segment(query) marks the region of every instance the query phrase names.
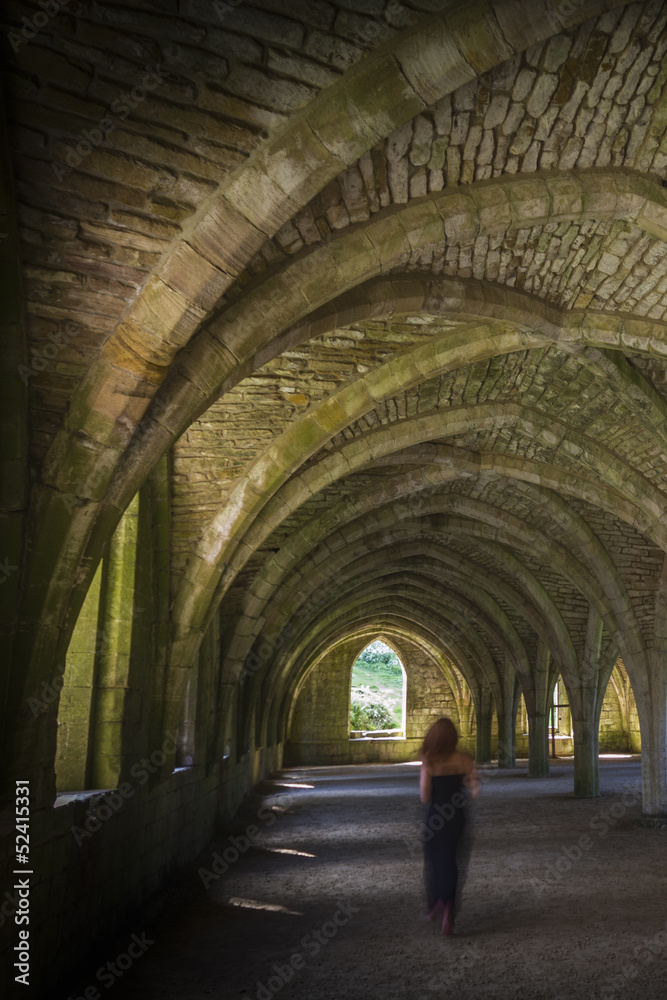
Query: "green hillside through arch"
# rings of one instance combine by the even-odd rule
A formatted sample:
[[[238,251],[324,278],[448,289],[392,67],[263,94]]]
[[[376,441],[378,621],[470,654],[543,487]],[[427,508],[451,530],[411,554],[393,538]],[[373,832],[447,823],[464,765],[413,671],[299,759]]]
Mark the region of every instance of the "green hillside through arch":
[[[405,682],[405,672],[399,657],[389,645],[378,639],[367,645],[358,656],[352,667],[350,702],[350,729],[354,731],[402,730],[404,724]]]

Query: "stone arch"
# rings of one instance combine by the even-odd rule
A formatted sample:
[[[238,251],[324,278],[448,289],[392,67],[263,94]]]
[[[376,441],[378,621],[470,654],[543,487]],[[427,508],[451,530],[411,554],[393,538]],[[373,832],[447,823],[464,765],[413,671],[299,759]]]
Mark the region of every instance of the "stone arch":
[[[434,634],[425,621],[388,611],[386,602],[383,607],[369,608],[360,613],[352,607],[336,622],[333,631],[325,627],[311,642],[288,653],[290,661],[302,664],[298,671],[290,670],[291,682],[282,693],[277,693],[275,697],[280,700],[281,708],[279,712],[273,712],[274,723],[273,738],[279,739],[280,718],[285,731],[289,730],[294,706],[315,666],[333,648],[346,644],[352,638],[356,642],[355,651],[379,633],[385,633],[400,645],[399,654],[410,656],[404,653],[405,642],[416,643],[435,658],[450,688],[460,686],[462,679],[453,675],[452,670],[442,658],[441,648],[444,637]],[[416,748],[414,733],[409,739],[409,748],[405,752],[414,754]],[[414,721],[410,715],[409,729],[414,728]]]
[[[471,412],[465,408],[460,412],[417,418],[398,428],[404,437],[396,441],[396,432],[379,431],[367,436],[367,440],[382,442],[379,448],[371,448],[370,454],[379,457],[385,450],[394,450],[408,441],[407,436],[413,428],[417,431],[417,440],[442,435],[450,429],[470,428],[478,418],[481,423],[488,418],[495,420],[496,415],[491,408],[481,406],[474,411],[475,416],[471,418]],[[329,482],[336,466],[339,475],[365,463],[369,457],[369,450],[360,451],[355,443],[341,449],[340,456],[327,457],[309,470],[307,474],[297,477],[293,484],[287,484],[284,492],[293,494],[289,501],[293,507],[318,488],[318,477],[320,483]],[[225,536],[221,537],[220,532],[211,532],[212,555],[200,556],[195,570],[213,581],[215,560],[224,558],[227,575],[241,567],[234,560],[232,553],[224,550],[224,537],[230,540],[232,552],[235,545],[226,521]],[[632,503],[638,503],[646,487],[627,467],[613,486]],[[655,520],[654,512],[659,511],[659,496],[648,487],[648,493],[652,493],[649,510],[645,508],[646,518],[650,518],[654,526],[651,537],[665,548],[662,527]],[[604,447],[596,447],[580,439],[576,446],[581,451],[585,450],[605,479]],[[514,425],[523,423],[529,433],[533,429],[536,414],[532,413],[527,417],[520,412],[520,408],[510,407],[505,417]],[[263,519],[254,522],[251,531],[257,537],[266,537],[271,529],[271,523],[267,523],[265,510]],[[187,605],[177,599],[175,610],[176,620],[182,622],[189,612]],[[191,571],[185,593],[196,593],[193,576]],[[243,542],[243,561],[254,546]],[[544,427],[545,433],[553,433],[554,421],[550,420],[548,431],[546,421]],[[273,506],[283,514],[284,508],[282,499]],[[217,585],[216,581],[205,585],[209,593]],[[350,465],[344,459],[347,451],[350,455]],[[234,510],[235,501],[231,501],[229,509]],[[576,442],[578,435],[569,434]],[[188,596],[189,604],[193,603],[192,597]],[[634,482],[628,493],[628,485],[633,483]],[[250,515],[244,513],[245,519]]]
[[[520,15],[510,0],[500,0],[491,13],[461,13],[453,20],[445,10],[419,22],[386,47],[361,60],[342,80],[293,117],[287,128],[273,136],[201,206],[184,239],[170,253],[130,308],[82,385],[68,419],[68,427],[58,434],[43,466],[40,514],[49,531],[61,535],[58,493],[83,498],[84,507],[69,518],[69,561],[58,547],[50,555],[47,579],[66,572],[68,563],[77,563],[89,540],[93,555],[126,505],[102,504],[110,477],[133,432],[138,428],[163,371],[263,240],[272,233],[330,179],[358,158],[370,145],[430,103],[525,48],[606,9],[606,4],[594,2],[583,10],[557,10],[542,0]],[[52,604],[58,625],[65,611],[62,594],[42,588],[42,602]],[[169,302],[172,316],[165,326],[154,309],[157,296]],[[486,39],[483,58],[470,41],[482,31]],[[128,360],[128,344],[139,348],[139,367]],[[63,472],[68,465],[78,469],[79,482]],[[168,443],[162,431],[155,462]],[[384,86],[378,108],[377,80],[382,76]],[[158,413],[165,415],[159,399],[148,420]],[[469,36],[466,24],[475,20],[475,31]],[[296,159],[289,153],[292,146],[300,151]],[[89,534],[96,518],[98,523],[93,537]],[[135,483],[128,497],[128,501],[141,483]]]
[[[647,226],[652,233],[661,232],[659,211],[655,211],[646,195],[646,181],[640,186],[625,175],[587,177],[585,185],[576,177],[570,178],[559,180],[549,179],[536,181],[514,180],[511,184],[513,193],[511,198],[501,196],[500,201],[514,218],[535,218],[548,217],[555,218],[561,216],[550,214],[552,203],[557,209],[566,202],[572,211],[575,204],[577,217],[588,212],[593,215],[618,212]],[[68,549],[69,563],[79,557],[74,554],[82,552],[81,545],[86,543],[93,523],[98,514],[97,505],[102,502],[111,470],[116,464],[124,445],[120,444],[107,449],[93,445],[87,446],[89,454],[96,455],[95,465],[91,466],[88,456],[85,461],[90,472],[79,477],[86,493],[92,488],[85,483],[98,484],[93,490],[92,502],[86,504],[76,516],[81,520],[85,518],[85,530],[81,530],[83,523],[76,530],[72,525]],[[153,428],[157,431],[157,449],[151,463],[156,460],[168,444],[185,426],[166,419],[166,407],[173,409],[177,398],[181,398],[180,407],[185,406],[183,393],[171,388],[169,402],[156,397],[154,414],[159,414],[156,423],[150,414],[146,414],[146,422],[139,441],[152,440]],[[498,217],[499,203],[493,200],[500,192],[500,184],[496,184],[491,202],[483,199],[477,204],[475,191],[471,192],[470,208],[465,207],[463,212],[472,211],[473,226],[492,225]],[[71,460],[75,462],[76,448],[73,440],[61,437],[54,444],[51,458],[47,466],[55,470],[63,470]],[[460,199],[456,202],[439,203],[432,220],[442,227],[442,218],[457,218],[466,203],[459,202],[462,195],[448,195],[447,198]],[[108,508],[103,505],[98,512],[113,523],[123,509],[124,500],[110,499]],[[58,471],[51,484],[47,471],[45,480],[57,490],[70,491],[73,484],[58,480]],[[202,402],[183,410],[186,422],[206,405]],[[290,324],[285,315],[286,304],[281,295],[281,320],[276,333]],[[90,537],[92,561],[95,561],[95,551],[102,537],[97,531]],[[196,379],[194,371],[183,377],[183,389],[194,386]],[[225,343],[233,343],[235,339],[228,325],[223,334]],[[380,245],[391,245],[384,230],[378,230]],[[271,328],[270,318],[260,311],[263,329]],[[428,227],[420,216],[420,225],[424,230],[423,237],[428,238]],[[662,197],[657,190],[651,195],[659,207]],[[134,491],[136,484],[125,475],[126,486]],[[252,329],[244,319],[239,319],[241,326],[246,328],[252,337]],[[202,359],[197,363],[200,370],[203,365],[211,372],[210,357],[207,365]],[[357,267],[354,284],[367,275],[359,275]],[[242,304],[252,310],[252,297]],[[53,573],[46,575],[60,578],[54,563]],[[133,466],[136,470],[139,465],[137,455],[133,461]],[[44,512],[44,519],[48,522],[48,505]],[[50,502],[57,503],[59,499],[55,495]],[[408,213],[413,210],[409,205],[404,211]],[[50,521],[45,529],[52,531]],[[56,553],[55,559],[59,560],[63,557]],[[148,456],[143,452],[144,464]],[[76,415],[73,411],[72,418],[76,422]],[[182,356],[178,364],[185,363]],[[330,269],[328,260],[325,269]],[[331,287],[328,281],[323,286]],[[300,304],[304,300],[299,296]]]

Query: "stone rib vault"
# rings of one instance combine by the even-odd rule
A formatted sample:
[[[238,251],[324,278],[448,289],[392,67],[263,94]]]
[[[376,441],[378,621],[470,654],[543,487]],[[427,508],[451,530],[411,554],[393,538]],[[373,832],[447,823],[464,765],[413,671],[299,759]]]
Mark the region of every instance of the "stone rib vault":
[[[33,892],[44,979],[67,968],[203,847],[257,781],[283,764],[414,759],[428,723],[447,710],[478,758],[508,767],[527,754],[534,777],[549,773],[549,710],[556,681],[569,704],[576,795],[597,796],[601,732],[642,753],[643,822],[667,823],[667,10],[662,0],[405,0],[298,0],[82,2],[8,4],[5,15],[2,261],[4,265],[0,609],[4,789],[11,800],[17,778],[31,782]],[[405,740],[387,743],[349,740],[349,676],[356,654],[377,636],[394,645],[407,669]],[[130,790],[93,833],[85,825],[108,789]],[[13,921],[5,918],[1,945],[13,948]]]

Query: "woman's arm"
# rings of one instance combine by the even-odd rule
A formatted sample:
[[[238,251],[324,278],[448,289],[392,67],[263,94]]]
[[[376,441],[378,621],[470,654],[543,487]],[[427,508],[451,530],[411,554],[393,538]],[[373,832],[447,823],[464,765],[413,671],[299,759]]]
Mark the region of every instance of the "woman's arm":
[[[481,783],[478,777],[474,760],[470,757],[470,768],[467,772],[464,779],[464,783],[470,790],[471,798],[475,799],[479,797],[481,787]]]
[[[431,774],[427,764],[422,762],[420,773],[420,798],[423,803],[429,803],[431,796]]]

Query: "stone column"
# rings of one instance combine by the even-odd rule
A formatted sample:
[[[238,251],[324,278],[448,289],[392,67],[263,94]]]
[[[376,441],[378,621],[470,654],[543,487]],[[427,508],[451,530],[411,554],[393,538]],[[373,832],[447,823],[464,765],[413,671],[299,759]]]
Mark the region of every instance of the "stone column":
[[[515,724],[516,712],[505,708],[498,716],[498,768],[516,768],[516,741]]]
[[[543,642],[539,641],[533,672],[533,689],[524,692],[528,716],[529,732],[529,775],[533,777],[546,777],[549,773],[549,754],[548,737],[550,698],[555,679],[550,668],[550,652]]]
[[[88,780],[88,788],[112,788],[117,785],[121,770],[123,726],[125,715],[133,621],[137,531],[138,494],[123,516],[109,544],[109,552],[106,562],[106,592],[101,616],[100,649],[97,661],[91,715]]]
[[[599,778],[599,712],[593,711],[591,719],[579,719],[573,716],[574,744],[574,795],[580,797],[594,797],[600,795]]]
[[[640,722],[642,741],[642,816],[640,822],[644,826],[659,827],[667,826],[667,676],[667,658],[661,656],[658,650],[651,656],[648,692],[635,691]]]
[[[146,485],[150,507],[150,534],[147,540],[151,547],[152,593],[150,602],[152,633],[151,641],[152,653],[150,668],[150,683],[146,686],[150,702],[147,732],[143,736],[145,743],[144,752],[150,752],[163,743],[165,731],[173,729],[167,721],[165,695],[169,680],[168,675],[170,619],[171,527],[171,465],[169,456],[165,454],[155,467]]]
[[[608,679],[600,676],[603,623],[592,605],[589,610],[584,653],[579,689],[570,691],[568,696],[571,708],[574,737],[574,795],[582,797],[594,797],[599,795],[599,722],[604,692]]]
[[[95,663],[100,651],[100,595],[105,593],[102,585],[103,567],[100,563],[94,576],[74,627],[67,652],[65,670],[62,680],[65,694],[59,707],[58,720],[58,735],[55,765],[58,791],[80,791],[90,787],[88,782],[89,744],[91,733],[91,707],[94,703]]]
[[[529,734],[529,776],[534,777],[544,777],[549,775],[549,749],[548,738],[549,716],[547,712],[534,712],[528,711]]]
[[[498,706],[497,716],[498,728],[498,768],[514,768],[516,764],[516,714],[518,702],[518,689],[515,671],[510,663],[506,661],[503,679],[503,700],[502,705]]]
[[[599,778],[599,735],[600,715],[607,679],[596,677],[593,682],[582,684],[578,692],[571,692],[569,696],[572,714],[572,724],[574,736],[574,795],[581,797],[594,797],[600,795]]]
[[[475,758],[477,763],[487,763],[491,758],[491,734],[493,711],[493,697],[490,688],[482,688],[475,699],[476,717],[476,751]]]

